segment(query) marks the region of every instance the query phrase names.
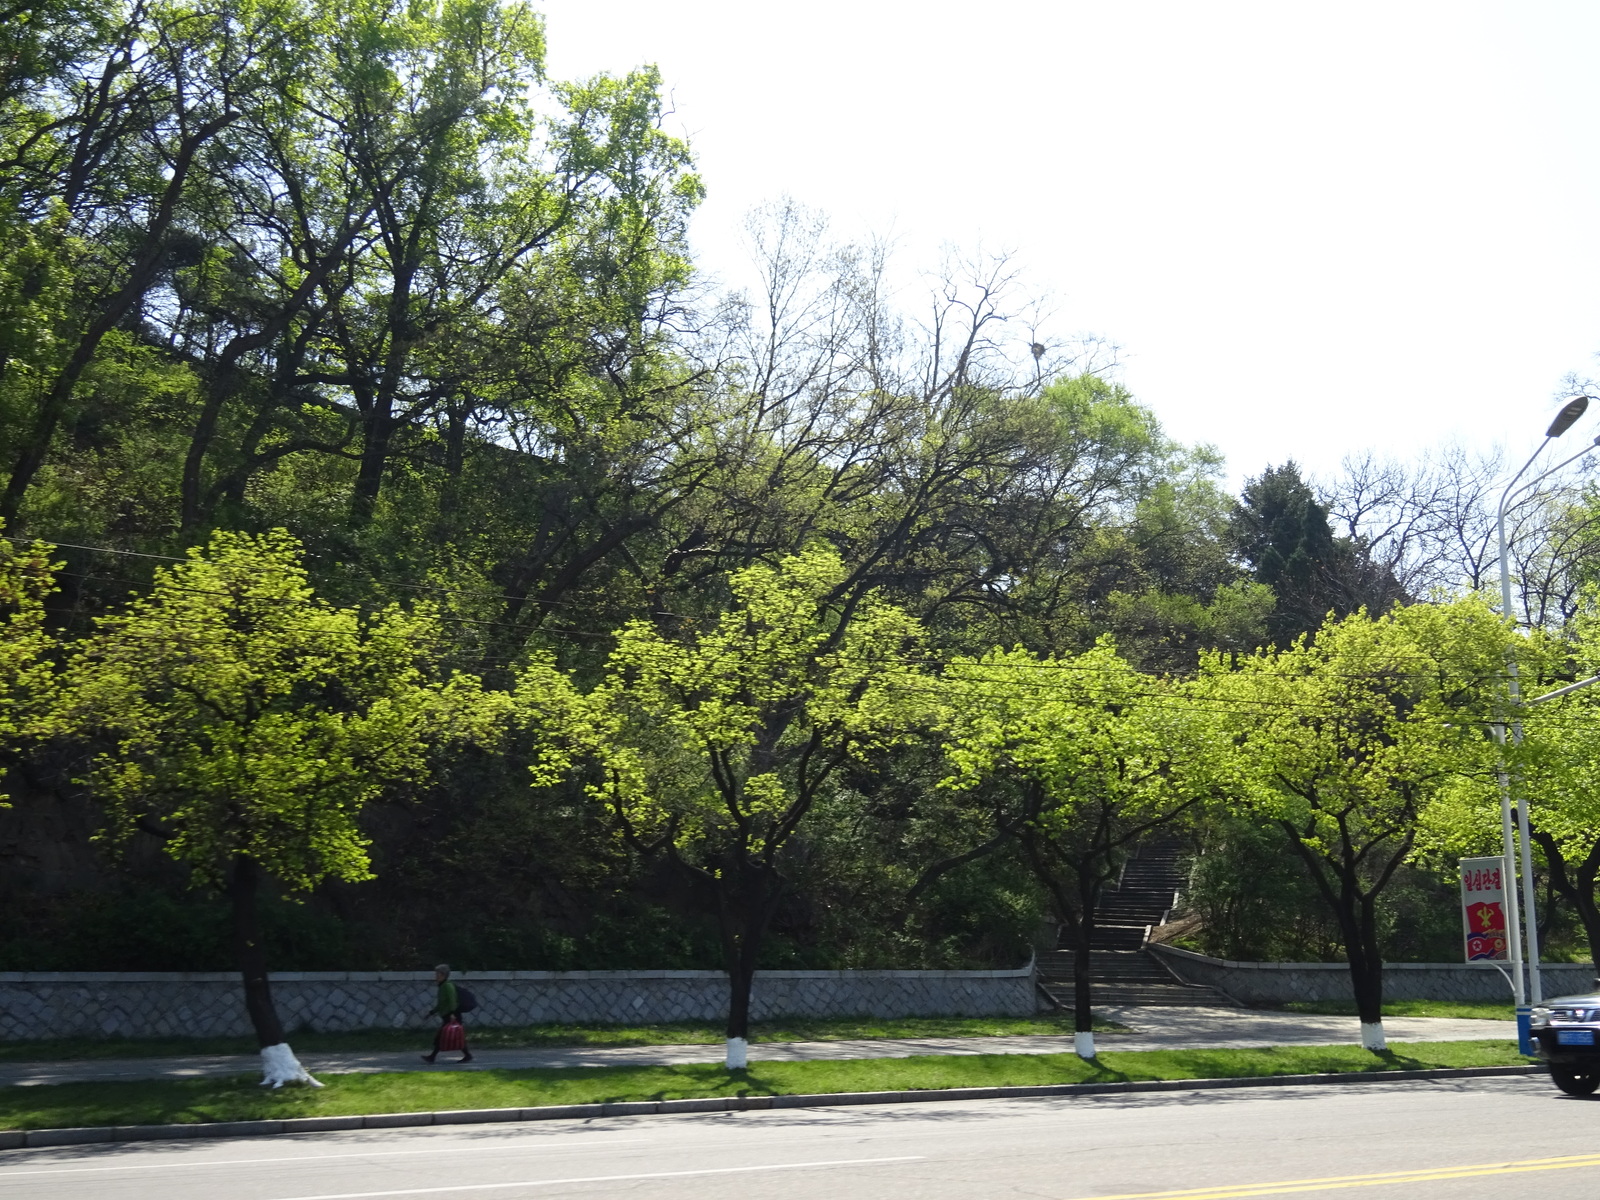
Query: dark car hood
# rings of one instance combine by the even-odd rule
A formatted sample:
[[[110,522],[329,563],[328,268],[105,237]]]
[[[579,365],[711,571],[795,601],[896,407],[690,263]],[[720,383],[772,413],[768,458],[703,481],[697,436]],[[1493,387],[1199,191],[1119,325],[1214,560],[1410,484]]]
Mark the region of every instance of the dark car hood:
[[[1538,1007],[1573,1007],[1600,1008],[1600,991],[1588,993],[1563,996],[1543,999]]]

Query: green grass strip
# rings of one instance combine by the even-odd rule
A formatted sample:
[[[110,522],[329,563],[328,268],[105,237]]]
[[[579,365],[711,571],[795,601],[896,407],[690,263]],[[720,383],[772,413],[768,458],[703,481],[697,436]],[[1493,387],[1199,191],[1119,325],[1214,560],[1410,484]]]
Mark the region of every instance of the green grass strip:
[[[1071,1035],[1074,1026],[1070,1013],[1017,1018],[945,1018],[790,1020],[755,1024],[752,1042],[826,1041],[932,1037],[971,1037],[1033,1035]],[[475,1027],[468,1017],[469,1035],[474,1050],[723,1043],[723,1028],[702,1023],[614,1026],[541,1025],[486,1028]],[[258,1048],[253,1038],[169,1038],[107,1038],[52,1039],[0,1043],[0,1062],[26,1062],[203,1055],[254,1054]],[[295,1032],[289,1038],[298,1053],[427,1050],[434,1032],[429,1029],[373,1029],[336,1033]],[[1129,1032],[1128,1027],[1097,1017],[1095,1032],[1109,1034]]]
[[[1419,1000],[1401,1000],[1384,1002],[1383,1012],[1386,1017],[1415,1017],[1510,1020],[1515,1018],[1515,1007],[1508,1002],[1501,1003]],[[1282,1006],[1288,1010],[1302,1013],[1324,1015],[1357,1015],[1357,1009],[1352,1001],[1322,1001],[1318,1002],[1291,1002]]]
[[[181,1123],[711,1097],[1233,1077],[1524,1064],[1512,1040],[1397,1044],[1381,1056],[1353,1046],[1289,1047],[1276,1049],[1106,1052],[1093,1064],[1071,1054],[943,1056],[863,1060],[756,1063],[746,1071],[730,1072],[716,1065],[325,1075],[323,1089],[262,1090],[255,1077],[83,1083],[0,1088],[0,1130],[110,1125]]]

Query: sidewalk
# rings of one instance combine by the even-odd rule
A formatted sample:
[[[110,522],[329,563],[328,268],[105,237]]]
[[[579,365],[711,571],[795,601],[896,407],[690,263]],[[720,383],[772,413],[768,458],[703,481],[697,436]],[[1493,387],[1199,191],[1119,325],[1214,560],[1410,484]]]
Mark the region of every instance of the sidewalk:
[[[1168,1049],[1227,1049],[1359,1042],[1357,1018],[1218,1008],[1106,1007],[1101,1014],[1132,1029],[1129,1034],[1096,1034],[1098,1050],[1133,1051]],[[473,1063],[460,1066],[451,1059],[430,1067],[418,1058],[428,1043],[428,1031],[419,1031],[417,1052],[313,1053],[301,1057],[312,1074],[663,1065],[723,1062],[721,1044],[476,1051]],[[1071,1036],[1017,1036],[978,1038],[928,1038],[751,1044],[751,1062],[891,1058],[921,1055],[1036,1054],[1071,1053]],[[260,1068],[255,1055],[0,1064],[0,1086],[165,1078],[171,1079],[253,1073]],[[1396,1042],[1515,1039],[1513,1021],[1442,1018],[1387,1018],[1386,1036]]]

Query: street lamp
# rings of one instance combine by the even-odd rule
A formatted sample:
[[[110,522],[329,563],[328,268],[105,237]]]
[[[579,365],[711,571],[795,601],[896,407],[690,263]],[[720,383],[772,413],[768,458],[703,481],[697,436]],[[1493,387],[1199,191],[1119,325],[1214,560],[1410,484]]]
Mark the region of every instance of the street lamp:
[[[1502,614],[1513,616],[1505,517],[1512,495],[1526,492],[1556,472],[1590,452],[1592,445],[1552,467],[1518,488],[1518,482],[1552,440],[1563,435],[1584,414],[1591,400],[1583,394],[1568,402],[1549,425],[1543,441],[1508,484],[1497,508],[1497,530]],[[1543,1000],[1527,805],[1526,796],[1517,807],[1517,843],[1520,847],[1522,927],[1525,931],[1532,1006]],[[1520,1042],[1525,1053],[1531,1052],[1528,1029],[1530,998],[1525,990],[1522,969],[1522,940],[1517,936],[1519,899],[1514,881],[1507,889],[1509,946]],[[1508,876],[1514,876],[1510,779],[1503,762],[1498,773],[1501,797],[1503,856]],[[1512,744],[1521,745],[1522,729],[1516,711],[1521,702],[1519,671],[1514,653],[1508,651],[1507,660]],[[1504,722],[1495,725],[1495,739],[1504,746],[1508,730]],[[1593,445],[1600,446],[1599,436]]]

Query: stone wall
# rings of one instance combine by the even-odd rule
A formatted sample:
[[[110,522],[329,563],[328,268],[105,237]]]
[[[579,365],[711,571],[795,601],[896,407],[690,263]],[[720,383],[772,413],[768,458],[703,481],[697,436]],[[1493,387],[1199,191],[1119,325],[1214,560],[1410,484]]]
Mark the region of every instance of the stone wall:
[[[1263,1006],[1295,1001],[1351,1001],[1349,970],[1344,963],[1276,963],[1221,960],[1166,945],[1153,944],[1149,947],[1183,981],[1213,987],[1246,1005]],[[1388,963],[1384,969],[1384,994],[1387,1000],[1439,1000],[1510,1003],[1510,983],[1497,967],[1487,963]],[[1544,964],[1540,970],[1545,997],[1591,991],[1595,985],[1595,968],[1589,964]]]
[[[237,975],[229,973],[34,973],[0,973],[0,1040],[64,1037],[238,1036],[250,1033]],[[642,972],[460,972],[454,978],[472,990],[480,1005],[467,1022],[481,1026],[540,1024],[643,1024],[680,1021],[720,1022],[726,1017],[728,986],[724,973],[707,971],[646,971]],[[1033,964],[1015,971],[758,971],[753,990],[752,1018],[795,1017],[1022,1016],[1037,1010]],[[341,1031],[376,1027],[431,1028],[435,986],[430,972],[277,973],[271,977],[275,1004],[287,1030]]]

